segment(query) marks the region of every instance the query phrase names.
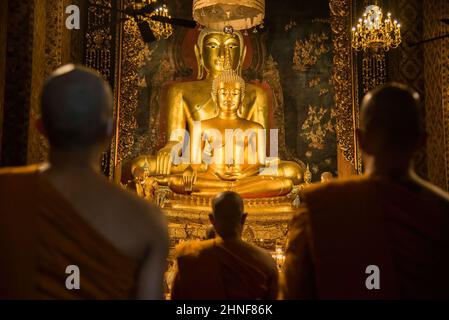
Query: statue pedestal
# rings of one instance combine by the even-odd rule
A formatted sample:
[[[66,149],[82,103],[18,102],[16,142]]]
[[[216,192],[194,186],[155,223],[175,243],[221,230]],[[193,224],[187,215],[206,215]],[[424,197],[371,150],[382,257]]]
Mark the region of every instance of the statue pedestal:
[[[150,188],[137,185],[138,194],[146,198],[160,207],[166,214],[169,224],[170,241],[173,245],[181,241],[193,239],[203,239],[206,235],[206,229],[210,224],[208,215],[211,213],[211,207],[213,198],[190,195],[175,194],[168,187],[155,185]],[[297,187],[293,192],[286,196],[267,198],[244,199],[244,211],[248,214],[243,234],[244,239],[269,250],[274,250],[276,245],[284,245],[288,230],[288,225],[293,215],[297,210]]]

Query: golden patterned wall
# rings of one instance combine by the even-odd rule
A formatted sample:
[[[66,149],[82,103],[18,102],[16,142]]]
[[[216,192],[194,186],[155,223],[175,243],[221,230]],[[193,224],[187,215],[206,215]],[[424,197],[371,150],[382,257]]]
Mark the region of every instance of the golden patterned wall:
[[[425,98],[427,139],[428,175],[429,180],[444,189],[449,190],[449,38],[428,43],[424,47]],[[449,1],[445,0],[427,0],[423,2],[424,6],[424,37],[425,39],[449,33],[449,26],[445,25],[438,20],[449,17]]]
[[[40,94],[45,78],[54,70],[63,64],[71,62],[80,63],[82,58],[83,43],[82,38],[83,30],[68,30],[65,26],[65,20],[67,16],[64,9],[69,5],[73,4],[78,5],[81,10],[84,6],[83,0],[42,0],[35,3],[40,5],[34,5],[33,26],[32,67],[30,98],[29,131],[28,140],[27,163],[34,163],[40,162],[46,159],[48,155],[48,144],[46,140],[37,130],[35,126],[35,122],[40,116],[39,104]]]
[[[425,98],[424,81],[424,45],[414,46],[403,45],[395,49],[390,51],[388,76],[390,81],[396,81],[407,84],[419,93],[421,97],[422,125],[425,128],[425,107],[424,102]],[[402,27],[402,35],[404,43],[416,43],[423,39],[423,0],[395,0],[391,2],[391,10],[400,22]],[[427,178],[427,161],[426,144],[424,144],[415,155],[414,160],[415,169],[421,177]]]

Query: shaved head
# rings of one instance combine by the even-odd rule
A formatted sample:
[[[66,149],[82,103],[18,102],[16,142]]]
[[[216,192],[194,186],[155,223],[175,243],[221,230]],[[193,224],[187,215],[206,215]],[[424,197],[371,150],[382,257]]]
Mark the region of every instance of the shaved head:
[[[243,201],[241,197],[236,193],[231,191],[227,191],[217,195],[213,202],[212,206],[213,212],[212,216],[213,216],[212,222],[214,225],[217,234],[223,237],[235,236],[241,231],[242,225],[244,221],[245,215],[243,211]]]
[[[382,154],[386,152],[409,154],[413,152],[417,145],[421,136],[419,101],[419,95],[408,87],[404,85],[396,83],[392,83],[372,90],[363,99],[361,108],[360,127],[362,136],[361,143],[362,149],[367,152],[373,154]]]
[[[44,86],[41,99],[42,117],[45,130],[52,148],[65,149],[83,148],[106,142],[112,132],[112,94],[109,85],[94,71],[84,67],[68,64],[57,69],[47,80]]]

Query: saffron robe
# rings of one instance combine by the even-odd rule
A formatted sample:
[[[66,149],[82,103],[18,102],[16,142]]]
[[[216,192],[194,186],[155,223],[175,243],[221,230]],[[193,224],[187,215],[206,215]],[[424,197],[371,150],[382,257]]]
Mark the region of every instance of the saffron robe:
[[[449,298],[449,197],[441,191],[432,192],[416,183],[400,183],[385,179],[372,177],[362,177],[348,180],[336,181],[313,187],[305,191],[299,213],[294,217],[290,230],[282,283],[281,297],[285,299],[402,299]],[[372,278],[368,279],[374,272],[366,268],[372,264],[379,268],[380,289],[367,289],[376,282]]]
[[[123,254],[79,215],[58,191],[54,188],[39,170],[37,165],[20,168],[6,168],[0,170],[0,297],[4,299],[118,299],[133,298],[136,289],[137,263]],[[66,273],[66,268],[71,265],[78,266],[80,273],[80,289],[69,290],[66,286],[66,280],[72,273]]]
[[[259,248],[239,240],[225,240],[218,238],[202,241],[190,241],[177,247],[177,269],[172,290],[172,299],[236,300],[276,299],[278,290],[278,272],[275,262],[268,253]]]

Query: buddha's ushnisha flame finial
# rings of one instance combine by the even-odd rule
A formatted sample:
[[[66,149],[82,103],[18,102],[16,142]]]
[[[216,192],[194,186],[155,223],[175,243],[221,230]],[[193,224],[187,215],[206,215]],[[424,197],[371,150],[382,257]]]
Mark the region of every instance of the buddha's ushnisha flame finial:
[[[228,49],[226,54],[225,56],[224,69],[212,82],[212,94],[214,97],[217,93],[218,88],[220,83],[233,83],[238,82],[240,85],[242,93],[243,96],[245,92],[245,82],[242,77],[239,76],[232,68],[232,66],[230,56],[230,50]]]
[[[224,66],[223,69],[226,70],[232,70],[232,64],[231,53],[229,48],[227,48],[225,54]]]

